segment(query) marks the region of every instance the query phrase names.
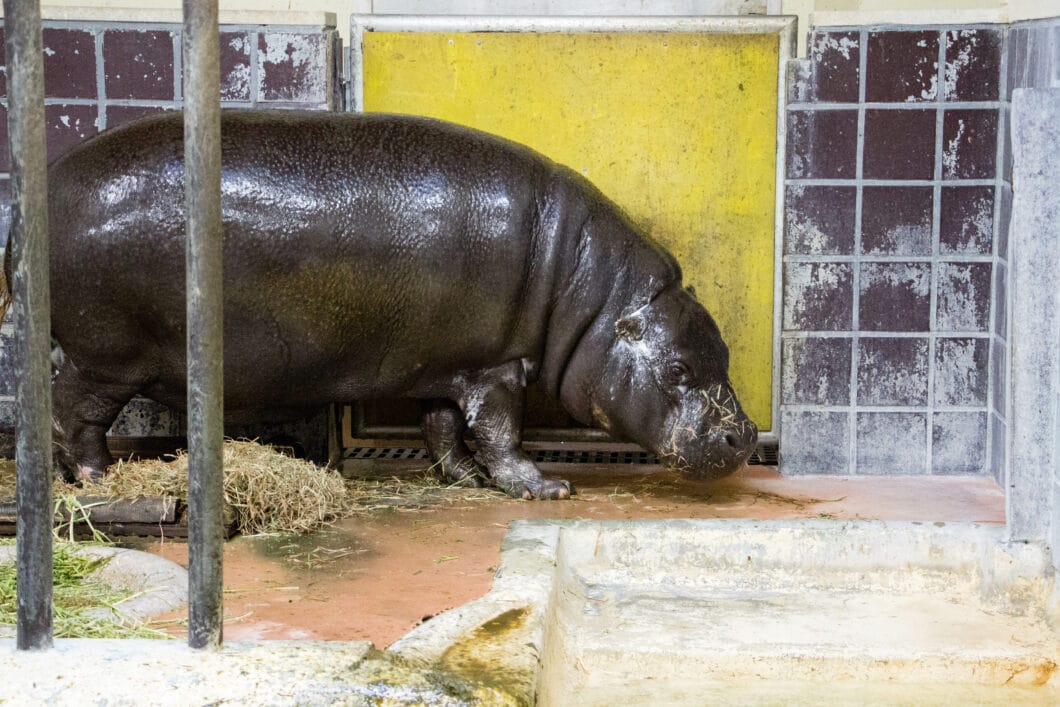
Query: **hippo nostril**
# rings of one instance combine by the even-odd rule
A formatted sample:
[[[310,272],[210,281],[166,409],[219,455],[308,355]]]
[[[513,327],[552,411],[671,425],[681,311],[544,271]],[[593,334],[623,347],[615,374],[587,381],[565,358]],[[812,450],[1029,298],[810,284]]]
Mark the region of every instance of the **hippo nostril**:
[[[739,445],[739,441],[736,436],[731,432],[724,435],[724,441],[729,448],[736,449]]]

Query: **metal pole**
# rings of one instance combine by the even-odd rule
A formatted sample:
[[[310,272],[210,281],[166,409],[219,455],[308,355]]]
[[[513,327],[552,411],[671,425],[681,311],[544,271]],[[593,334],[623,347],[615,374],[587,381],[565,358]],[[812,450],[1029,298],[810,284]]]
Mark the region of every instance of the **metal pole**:
[[[218,648],[222,641],[222,576],[223,530],[222,445],[223,441],[222,248],[220,197],[221,171],[218,0],[183,0],[183,19],[185,187],[187,235],[186,266],[188,351],[189,545],[189,645],[193,648]]]
[[[46,153],[41,22],[39,0],[4,0],[9,113],[8,119],[11,159],[12,223],[8,248],[12,248],[12,285],[16,334],[17,518],[17,648],[21,650],[46,649],[52,647],[52,463],[49,264],[47,218]]]

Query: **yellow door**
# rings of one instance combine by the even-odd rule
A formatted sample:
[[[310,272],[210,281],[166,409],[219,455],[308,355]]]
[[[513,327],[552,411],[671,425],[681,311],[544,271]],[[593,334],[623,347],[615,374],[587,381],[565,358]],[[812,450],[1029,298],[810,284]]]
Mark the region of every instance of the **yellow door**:
[[[365,31],[362,38],[363,110],[427,115],[479,128],[521,142],[583,173],[651,235],[669,247],[683,266],[685,277],[717,321],[731,352],[731,377],[747,412],[763,430],[771,429],[772,351],[778,35],[715,33],[590,33]]]

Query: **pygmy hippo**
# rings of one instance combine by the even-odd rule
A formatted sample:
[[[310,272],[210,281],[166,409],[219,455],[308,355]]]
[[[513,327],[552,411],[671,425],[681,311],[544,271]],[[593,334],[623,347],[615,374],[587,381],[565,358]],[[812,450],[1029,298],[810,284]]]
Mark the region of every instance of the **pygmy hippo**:
[[[752,452],[758,431],[739,406],[728,376],[728,350],[712,317],[683,284],[676,260],[583,177],[522,146],[482,132],[415,116],[279,111],[225,111],[222,118],[224,278],[224,405],[227,419],[238,422],[298,416],[336,401],[404,396],[424,400],[423,429],[432,458],[450,481],[485,479],[517,498],[565,498],[572,492],[568,482],[545,479],[519,445],[525,386],[538,378],[575,419],[655,452],[667,464],[699,477],[718,477],[734,471]],[[185,411],[185,242],[182,115],[168,112],[109,130],[68,152],[48,169],[53,334],[65,355],[54,379],[54,423],[60,464],[69,478],[97,479],[112,461],[103,437],[121,409],[136,393]],[[464,441],[468,429],[479,445],[475,456]]]

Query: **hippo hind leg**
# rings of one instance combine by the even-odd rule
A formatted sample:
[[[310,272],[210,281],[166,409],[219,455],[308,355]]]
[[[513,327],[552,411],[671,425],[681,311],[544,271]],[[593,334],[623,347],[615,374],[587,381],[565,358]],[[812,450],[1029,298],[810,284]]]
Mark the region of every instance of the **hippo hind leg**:
[[[53,426],[56,460],[67,481],[98,481],[114,461],[106,445],[106,433],[122,409],[138,391],[138,386],[114,383],[101,383],[87,380],[67,358],[62,361],[53,383]]]
[[[424,401],[423,405],[422,430],[432,461],[447,482],[458,485],[472,487],[480,487],[486,484],[487,476],[483,467],[478,464],[464,439],[467,427],[463,413],[453,401],[442,399]]]
[[[486,466],[496,486],[515,498],[563,499],[575,494],[570,482],[544,478],[534,463],[521,448],[521,430],[525,397],[525,377],[522,362],[516,362],[485,373],[480,379],[469,386],[464,403],[464,412],[467,423],[480,446],[479,458]]]

